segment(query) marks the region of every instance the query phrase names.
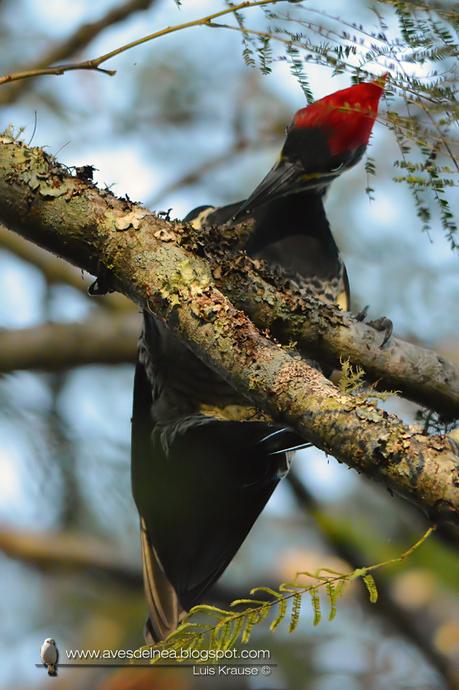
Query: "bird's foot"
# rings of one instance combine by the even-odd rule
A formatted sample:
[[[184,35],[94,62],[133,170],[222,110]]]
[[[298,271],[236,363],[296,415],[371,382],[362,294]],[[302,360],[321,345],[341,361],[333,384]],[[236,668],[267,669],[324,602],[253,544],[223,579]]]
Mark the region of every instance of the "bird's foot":
[[[365,321],[366,318],[368,313],[369,307],[369,305],[366,305],[355,317],[357,321],[361,322]]]
[[[376,330],[376,331],[384,333],[384,337],[380,347],[382,349],[390,339],[392,335],[393,331],[393,322],[388,318],[383,316],[375,320],[367,322],[367,326],[368,325]]]
[[[384,332],[384,337],[380,347],[382,349],[390,339],[392,335],[393,331],[393,322],[387,317],[384,316],[377,319],[370,321],[366,322],[368,326],[373,328],[379,332]],[[356,320],[360,322],[364,322],[368,315],[369,305],[367,305],[355,316]]]

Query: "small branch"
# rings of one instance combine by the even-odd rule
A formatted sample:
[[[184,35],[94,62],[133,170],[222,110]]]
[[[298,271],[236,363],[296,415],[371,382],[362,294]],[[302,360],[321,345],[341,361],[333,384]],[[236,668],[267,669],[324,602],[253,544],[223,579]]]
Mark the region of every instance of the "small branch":
[[[98,67],[91,61],[87,61],[85,62],[77,63],[66,65],[57,65],[53,67],[41,68],[34,68],[27,70],[11,73],[0,77],[0,85],[6,84],[26,79],[49,75],[50,76],[58,76],[70,71],[81,70],[90,70],[97,71],[110,76],[114,76],[116,74],[116,70],[110,70]]]
[[[436,521],[449,521],[459,524],[459,460],[454,443],[442,436],[424,437],[419,427],[406,427],[395,416],[377,408],[372,402],[341,392],[295,353],[291,353],[259,332],[245,314],[234,307],[216,285],[207,260],[178,244],[179,232],[187,233],[187,226],[155,217],[126,199],[118,199],[106,190],[99,190],[91,183],[69,175],[67,170],[40,149],[27,147],[4,136],[0,140],[0,221],[23,235],[94,274],[108,277],[114,287],[145,309],[151,310],[188,344],[191,350],[241,395],[272,417],[292,427],[304,438],[351,467],[383,481],[392,489],[418,505]],[[227,261],[228,272],[238,271],[234,254]]]
[[[65,533],[36,532],[2,528],[0,532],[0,550],[8,556],[25,562],[42,570],[59,569],[75,572],[84,571],[102,572],[130,586],[141,587],[142,579],[139,569],[129,561],[123,562],[119,549],[109,545],[105,542],[81,535]]]
[[[0,330],[0,373],[22,370],[34,370],[57,371],[90,364],[101,364],[110,365],[135,362],[138,336],[140,331],[140,319],[137,314],[123,315],[110,317],[101,315],[89,319],[82,323],[49,323],[34,327],[15,330]]]
[[[378,606],[374,607],[369,601],[367,597],[361,597],[363,604],[372,608],[372,612],[384,619],[389,625],[421,651],[436,670],[442,675],[449,690],[459,690],[459,684],[458,679],[454,677],[454,669],[450,659],[436,649],[433,639],[434,634],[439,625],[435,626],[430,620],[428,626],[423,618],[423,625],[419,625],[407,609],[400,605],[392,595],[383,572],[374,575],[380,596],[378,600]],[[345,537],[345,532],[331,515],[325,515],[319,504],[295,472],[291,470],[286,479],[300,507],[312,516],[319,532],[334,552],[354,569],[359,567],[361,563],[368,562],[368,555],[362,552],[353,540]]]
[[[231,7],[198,19],[165,28],[136,40],[130,42],[98,57],[84,61],[52,66],[30,68],[20,71],[11,73],[0,77],[0,85],[45,75],[61,75],[69,71],[82,70],[93,70],[112,76],[116,74],[116,70],[110,70],[99,67],[105,62],[133,48],[161,37],[185,29],[200,26],[210,26],[213,19],[242,10],[273,4],[282,0],[253,0],[240,3]]]
[[[16,75],[25,74],[35,77],[37,69],[49,69],[49,65],[68,58],[85,47],[107,28],[122,21],[137,11],[148,9],[157,0],[128,0],[128,2],[111,9],[99,20],[81,25],[73,34],[58,45],[54,45],[39,58],[34,64],[26,65],[15,73]],[[28,81],[26,77],[17,81],[9,88],[0,91],[0,104],[6,105],[15,101],[20,93],[27,88]]]
[[[254,271],[251,260],[241,258],[232,270],[223,261],[222,279],[215,281],[229,298],[247,312],[259,328],[269,330],[272,336],[284,343],[294,343],[302,353],[319,361],[322,365],[340,368],[343,358],[361,366],[368,380],[374,383],[376,388],[383,391],[396,391],[404,397],[452,418],[459,418],[459,367],[433,351],[392,337],[387,345],[381,348],[382,334],[351,315],[298,294],[293,288],[286,289],[279,277],[262,270]]]
[[[143,599],[143,579],[141,567],[137,560],[123,560],[120,556],[120,550],[117,546],[107,544],[108,541],[66,531],[57,532],[53,531],[41,532],[0,527],[0,551],[8,557],[22,562],[44,573],[54,572],[89,575],[99,578],[103,576],[108,577],[121,587],[138,590]],[[210,591],[210,600],[224,605],[243,595],[243,590],[231,588],[219,581]],[[270,581],[270,575],[261,578],[275,588],[277,583]]]

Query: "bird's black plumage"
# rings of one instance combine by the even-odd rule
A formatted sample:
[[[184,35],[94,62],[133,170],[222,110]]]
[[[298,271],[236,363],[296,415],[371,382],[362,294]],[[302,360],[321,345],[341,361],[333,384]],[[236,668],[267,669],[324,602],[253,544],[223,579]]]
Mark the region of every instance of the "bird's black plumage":
[[[147,640],[159,640],[175,628],[186,610],[198,602],[229,564],[287,469],[290,453],[282,451],[305,443],[294,432],[271,423],[204,364],[162,323],[149,313],[145,313],[135,378],[132,430],[132,482],[134,498],[141,517],[144,571],[150,618],[147,624]],[[320,194],[312,191],[279,199],[254,211],[255,232],[246,250],[252,255],[282,266],[292,279],[304,282],[327,302],[336,302],[344,293],[347,307],[349,294],[345,270],[328,224]],[[230,220],[240,203],[221,208],[199,207],[184,219],[195,225],[221,224]]]
[[[145,313],[135,380],[132,432],[132,491],[140,514],[145,583],[149,606],[148,639],[159,640],[175,629],[187,608],[198,602],[228,565],[288,467],[290,451],[304,442],[293,431],[274,424],[200,361],[180,339],[150,313]],[[246,200],[222,208],[198,207],[184,219],[201,228],[253,218],[255,227],[246,247],[247,254],[281,267],[286,277],[325,303],[335,303],[347,311],[350,299],[346,270],[332,235],[323,206],[324,193],[333,180],[360,160],[371,135],[385,79],[359,84],[333,93],[296,112],[277,162]]]
[[[344,311],[350,308],[350,291],[346,269],[331,231],[323,203],[324,191],[308,190],[297,194],[279,197],[252,210],[249,216],[255,219],[255,229],[246,246],[246,252],[255,258],[261,258],[270,264],[281,267],[285,275],[316,295],[320,300],[332,304],[337,303]],[[190,213],[184,220],[196,225],[221,225],[234,219],[245,202],[239,202],[218,209],[203,206]]]

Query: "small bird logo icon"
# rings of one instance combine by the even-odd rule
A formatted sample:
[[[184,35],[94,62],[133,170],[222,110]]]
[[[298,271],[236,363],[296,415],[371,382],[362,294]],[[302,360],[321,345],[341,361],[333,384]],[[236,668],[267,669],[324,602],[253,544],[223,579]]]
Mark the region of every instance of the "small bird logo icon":
[[[47,667],[48,675],[51,676],[57,676],[57,669],[58,659],[59,655],[55,640],[51,638],[46,638],[41,647],[41,658],[43,665]]]

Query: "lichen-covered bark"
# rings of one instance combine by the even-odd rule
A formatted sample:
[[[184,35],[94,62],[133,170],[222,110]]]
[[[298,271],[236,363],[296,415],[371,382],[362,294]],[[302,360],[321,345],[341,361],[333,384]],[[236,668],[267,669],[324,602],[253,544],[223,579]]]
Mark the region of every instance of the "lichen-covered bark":
[[[339,367],[342,360],[347,359],[363,368],[367,379],[374,382],[379,390],[397,391],[403,396],[429,408],[434,409],[451,418],[459,417],[459,368],[435,352],[392,337],[385,346],[381,347],[384,334],[359,321],[349,313],[342,312],[336,308],[298,295],[292,287],[279,290],[275,278],[265,270],[254,271],[252,261],[247,257],[242,257],[236,269],[233,264],[227,273],[220,269],[228,265],[228,260],[222,261],[218,273],[216,283],[232,301],[249,314],[258,328],[269,329],[272,336],[284,343],[294,342],[300,351],[324,365]]]
[[[240,253],[235,260],[232,252],[251,232],[250,224],[242,224],[236,228],[221,227],[199,232],[180,224],[161,221],[146,211],[88,185],[85,181],[69,177],[68,171],[56,166],[54,171],[59,184],[52,187],[46,181],[49,160],[35,153],[32,169],[27,170],[25,178],[27,195],[41,199],[54,199],[59,207],[65,201],[66,212],[79,214],[81,206],[87,203],[90,215],[82,225],[79,236],[83,239],[88,232],[93,254],[97,236],[97,206],[103,199],[118,213],[125,213],[124,218],[116,224],[121,233],[124,226],[151,228],[164,243],[178,243],[196,254],[204,255],[212,264],[212,273],[216,285],[263,330],[269,329],[272,335],[287,344],[295,341],[300,351],[325,365],[337,366],[343,357],[363,367],[369,380],[374,381],[379,388],[399,391],[401,395],[452,418],[459,417],[459,368],[433,351],[418,347],[394,338],[382,349],[380,345],[382,337],[380,333],[335,308],[324,305],[313,299],[306,300],[284,285],[279,290],[280,276],[274,276]],[[31,162],[32,149],[16,144],[6,144],[5,154],[14,147],[15,164]],[[44,234],[32,233],[31,240],[53,250],[52,238],[47,236],[45,227]],[[74,249],[77,253],[66,258],[81,267],[83,258],[78,253],[81,249],[79,245]],[[97,274],[105,264],[92,257],[90,272]],[[7,155],[5,162],[5,183],[11,178],[11,158]],[[65,200],[69,194],[73,198],[70,207]],[[27,236],[27,228],[21,228],[21,234]],[[7,205],[3,211],[8,214]],[[86,255],[86,267],[89,259]]]
[[[0,221],[32,240],[96,275],[108,271],[112,285],[143,307],[150,309],[184,339],[194,351],[236,389],[273,417],[283,420],[316,445],[354,468],[384,480],[390,487],[417,503],[435,519],[446,519],[459,523],[459,458],[449,440],[440,436],[424,437],[417,428],[405,427],[396,417],[376,408],[373,403],[341,392],[297,355],[261,334],[245,314],[234,306],[217,287],[209,262],[199,256],[177,242],[182,225],[160,219],[126,200],[118,200],[108,192],[103,192],[68,174],[38,149],[30,149],[6,138],[0,139]],[[228,263],[219,279],[224,280],[224,273],[232,269]]]

